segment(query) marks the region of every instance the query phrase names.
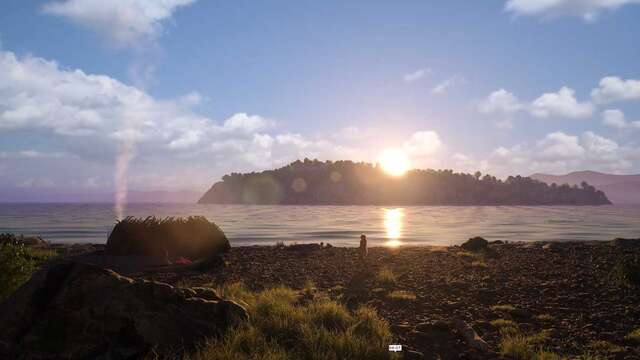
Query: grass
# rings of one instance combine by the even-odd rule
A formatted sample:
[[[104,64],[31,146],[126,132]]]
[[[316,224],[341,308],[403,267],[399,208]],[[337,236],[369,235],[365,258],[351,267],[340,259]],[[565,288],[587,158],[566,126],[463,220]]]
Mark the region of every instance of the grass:
[[[479,253],[475,253],[467,251],[460,251],[456,253],[456,256],[460,257],[465,260],[470,261],[481,261],[483,256]]]
[[[249,321],[229,330],[223,337],[210,339],[195,353],[185,356],[185,359],[201,360],[208,359],[256,359],[265,360],[288,359],[391,359],[395,356],[389,353],[387,348],[392,339],[388,324],[371,308],[363,307],[351,312],[338,303],[323,296],[317,296],[312,299],[303,301],[299,292],[285,287],[279,287],[258,292],[250,292],[241,284],[236,283],[222,287],[218,291],[222,296],[236,301],[246,307],[249,313]]]
[[[495,305],[490,307],[491,310],[495,312],[499,312],[510,313],[516,310],[516,309],[513,305],[507,304],[501,304],[499,305]]]
[[[387,297],[392,300],[403,301],[412,301],[416,300],[416,295],[413,293],[409,291],[399,290],[395,290],[386,295],[388,296]]]
[[[526,335],[522,334],[516,329],[512,327],[508,327],[501,330],[502,338],[499,345],[500,355],[507,358],[519,360],[558,360],[564,358],[552,352],[545,350],[541,345],[549,339],[549,333],[545,331],[531,335]]]
[[[386,267],[382,267],[379,271],[376,277],[379,283],[387,287],[393,286],[396,282],[396,277],[392,270],[390,268]]]
[[[57,255],[55,251],[39,249],[33,248],[24,244],[21,237],[16,237],[12,234],[0,234],[0,301],[2,301],[12,294],[16,290],[31,277],[32,273],[37,270],[41,263]]]
[[[615,353],[624,351],[624,348],[608,341],[602,340],[597,340],[589,343],[588,346],[591,349],[598,352],[611,353]]]
[[[549,314],[541,314],[536,316],[536,319],[541,322],[550,322],[554,320],[555,319],[553,315]]]
[[[490,321],[490,324],[495,327],[498,328],[512,327],[517,328],[518,325],[514,321],[506,319],[498,319]]]
[[[631,332],[625,336],[625,340],[630,341],[637,343],[640,343],[640,328]]]
[[[485,261],[481,260],[476,260],[478,261],[474,261],[471,263],[471,267],[485,269],[483,268],[488,268],[488,264]]]
[[[107,251],[113,254],[120,255],[139,254],[144,255],[163,256],[165,249],[172,256],[185,256],[193,258],[201,258],[207,255],[229,250],[230,246],[228,240],[222,230],[202,216],[192,216],[184,218],[169,217],[165,218],[148,217],[144,219],[129,217],[117,222],[108,238],[107,245]]]

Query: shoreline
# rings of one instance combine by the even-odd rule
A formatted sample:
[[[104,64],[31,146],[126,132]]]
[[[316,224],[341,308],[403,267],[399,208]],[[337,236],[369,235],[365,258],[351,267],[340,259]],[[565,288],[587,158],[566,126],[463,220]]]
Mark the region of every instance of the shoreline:
[[[370,247],[366,261],[360,261],[358,247],[321,246],[317,244],[233,246],[229,252],[222,255],[222,265],[199,270],[186,266],[158,266],[141,262],[141,258],[132,256],[110,257],[103,254],[104,244],[51,245],[42,243],[35,247],[54,250],[64,258],[100,265],[132,278],[165,283],[177,288],[218,288],[240,282],[253,292],[283,286],[299,291],[323,294],[353,310],[361,306],[373,308],[388,322],[395,343],[404,345],[405,350],[422,353],[426,359],[470,357],[482,359],[500,358],[508,331],[527,341],[523,346],[534,346],[570,358],[585,356],[599,356],[603,358],[640,358],[640,345],[628,335],[640,329],[640,290],[616,282],[612,275],[621,260],[640,258],[640,239],[635,240],[580,241],[491,242],[486,249],[479,251],[464,250],[461,246],[433,246]],[[468,325],[487,345],[488,349],[479,352],[460,336],[459,324]]]

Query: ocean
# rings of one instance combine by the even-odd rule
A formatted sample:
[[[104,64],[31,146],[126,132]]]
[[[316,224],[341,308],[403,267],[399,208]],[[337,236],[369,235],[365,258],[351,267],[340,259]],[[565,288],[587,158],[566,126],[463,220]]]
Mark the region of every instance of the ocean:
[[[457,245],[474,236],[482,236],[489,240],[528,241],[553,240],[559,241],[582,240],[608,240],[618,237],[640,237],[640,206],[586,206],[582,207],[562,206],[414,206],[395,207],[375,206],[279,206],[168,204],[129,204],[126,209],[126,215],[142,217],[154,215],[159,217],[201,215],[218,224],[228,236],[232,246],[283,243],[328,243],[338,246],[357,246],[360,234],[367,234],[371,246]],[[116,220],[113,204],[6,204],[0,204],[0,233],[11,232],[18,234],[38,235],[52,243],[105,243]]]

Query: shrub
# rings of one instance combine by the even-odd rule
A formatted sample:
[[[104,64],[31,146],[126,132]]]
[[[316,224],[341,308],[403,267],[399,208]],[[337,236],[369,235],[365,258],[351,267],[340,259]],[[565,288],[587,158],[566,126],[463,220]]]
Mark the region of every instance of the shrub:
[[[264,360],[287,359],[389,359],[395,357],[386,350],[392,338],[388,325],[373,309],[362,307],[351,313],[341,305],[323,296],[317,296],[308,301],[301,301],[301,295],[296,291],[282,287],[268,289],[258,293],[249,291],[241,284],[237,283],[222,287],[217,291],[224,297],[237,301],[246,307],[250,315],[248,322],[232,329],[218,339],[210,339],[195,353],[187,356],[188,359],[259,359]]]
[[[30,249],[21,243],[5,242],[0,247],[0,301],[2,301],[15,291],[21,285],[28,280],[37,267],[37,263],[30,252]]]
[[[228,240],[220,228],[201,216],[193,216],[186,218],[179,218],[169,217],[162,219],[151,217],[144,219],[129,217],[117,222],[108,238],[106,252],[115,255],[128,255],[133,254],[153,256],[164,256],[165,250],[172,256],[186,256],[192,258],[203,258],[221,252],[228,251],[230,247]]]

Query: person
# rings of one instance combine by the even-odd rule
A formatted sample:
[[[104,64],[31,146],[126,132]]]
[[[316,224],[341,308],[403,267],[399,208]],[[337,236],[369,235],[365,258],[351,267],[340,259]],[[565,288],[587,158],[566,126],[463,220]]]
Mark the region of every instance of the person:
[[[361,260],[364,260],[366,258],[367,254],[367,239],[365,234],[361,234],[360,239],[360,256]]]

